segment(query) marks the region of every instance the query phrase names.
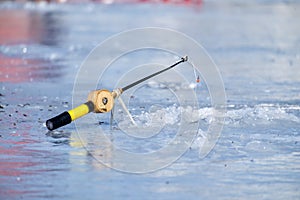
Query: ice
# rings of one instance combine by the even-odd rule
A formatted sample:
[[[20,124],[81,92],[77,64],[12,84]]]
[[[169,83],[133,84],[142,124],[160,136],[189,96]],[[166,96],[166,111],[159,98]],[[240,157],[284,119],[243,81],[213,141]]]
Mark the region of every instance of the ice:
[[[287,112],[287,110],[293,110],[298,107],[293,105],[289,106],[284,106],[268,104],[259,104],[252,107],[246,107],[239,109],[228,110],[226,116],[227,114],[227,117],[225,121],[226,124],[242,124],[240,123],[249,124],[270,124],[274,121],[278,120],[283,121],[291,121],[296,123],[299,122],[299,117]]]
[[[300,110],[299,106],[295,105],[284,106],[268,104],[260,104],[253,107],[244,106],[246,107],[240,108],[227,110],[225,114],[225,124],[230,125],[235,125],[246,124],[250,125],[257,124],[268,124],[277,123],[273,121],[286,121],[298,123],[300,122],[299,116],[290,113],[290,111],[295,110]],[[156,123],[159,123],[173,125],[180,122],[181,116],[189,123],[196,123],[202,120],[210,124],[213,119],[215,110],[211,107],[207,107],[195,109],[190,106],[184,107],[174,105],[165,108],[157,109],[153,112],[144,112],[139,115],[133,115],[133,116],[137,123],[143,125],[144,127],[151,126]],[[119,123],[123,123],[127,120],[126,126],[130,126],[130,122],[125,114],[124,117],[124,122]]]
[[[157,132],[167,125],[179,125],[182,119],[187,123],[197,123],[202,122],[198,129],[198,134],[192,146],[193,149],[197,149],[200,153],[202,150],[202,146],[207,139],[207,127],[209,127],[215,119],[216,111],[210,107],[195,109],[190,106],[184,107],[174,105],[166,108],[157,108],[149,112],[143,112],[138,115],[133,115],[134,119],[138,125],[138,127],[135,126],[129,121],[128,116],[124,115],[122,120],[120,120],[118,126],[123,130],[127,132],[134,132],[132,135],[145,138],[153,136],[153,132],[157,133]],[[245,126],[243,127],[267,126],[271,126],[277,123],[282,123],[287,122],[296,124],[300,122],[299,116],[290,113],[291,110],[298,110],[300,106],[291,105],[287,106],[283,106],[271,104],[260,104],[253,107],[228,105],[229,109],[225,114],[224,124],[231,127]],[[247,150],[248,155],[251,155],[251,151],[261,151],[275,153],[272,146],[263,142],[258,138],[258,140],[251,141],[247,141],[245,147]]]
[[[247,1],[224,1],[206,0],[199,8],[189,5],[162,3],[141,3],[99,4],[95,3],[74,4],[0,2],[1,31],[0,58],[0,106],[0,199],[77,199],[83,196],[88,199],[182,199],[299,199],[300,117],[299,23],[299,5],[298,1],[269,0]],[[46,120],[77,105],[72,105],[72,92],[77,72],[84,59],[95,46],[114,34],[133,28],[150,26],[174,29],[193,38],[202,45],[218,67],[224,82],[227,102],[223,129],[212,149],[204,158],[199,155],[210,138],[208,128],[218,121],[219,111],[213,107],[204,79],[196,85],[194,72],[185,83],[179,83],[170,76],[169,82],[148,80],[137,95],[133,94],[129,108],[138,126],[132,125],[124,111],[115,110],[115,120],[110,128],[110,113],[90,114],[54,132],[48,132],[44,124]],[[162,148],[171,142],[180,126],[185,126],[186,132],[196,136],[193,143],[179,159],[159,170],[148,174],[129,174],[113,170],[102,164],[84,147],[84,142],[77,132],[79,128],[84,129],[84,136],[88,137],[100,130],[104,130],[107,138],[118,147],[139,154],[146,154]],[[153,58],[151,52],[146,51],[132,57],[124,56],[123,62],[111,71],[112,75],[95,87],[113,89],[116,83],[115,78],[124,75],[130,67],[150,63]],[[197,93],[199,105],[181,105],[173,99],[170,90],[184,95],[191,89]],[[158,51],[155,55],[164,66],[177,58]],[[117,148],[107,147],[98,154],[109,159]],[[139,159],[127,161],[132,165],[148,167]],[[182,74],[189,74],[188,67],[175,69]],[[89,91],[80,91],[83,104]],[[89,144],[96,144],[96,137],[90,137]],[[180,42],[171,43],[180,49]],[[88,75],[84,81],[89,81]]]

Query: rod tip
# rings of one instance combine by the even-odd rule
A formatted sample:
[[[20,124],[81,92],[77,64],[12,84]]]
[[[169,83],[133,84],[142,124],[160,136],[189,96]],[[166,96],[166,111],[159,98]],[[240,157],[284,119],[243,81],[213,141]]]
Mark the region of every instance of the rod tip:
[[[188,60],[188,56],[187,55],[183,57],[182,58],[183,62],[189,61]]]

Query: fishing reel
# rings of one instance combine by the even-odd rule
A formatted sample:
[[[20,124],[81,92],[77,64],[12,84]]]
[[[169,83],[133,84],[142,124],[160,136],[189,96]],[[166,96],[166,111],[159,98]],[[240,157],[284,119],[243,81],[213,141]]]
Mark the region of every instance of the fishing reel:
[[[65,125],[66,125],[79,118],[91,112],[98,113],[103,113],[110,112],[114,106],[114,102],[115,98],[119,97],[122,92],[122,89],[117,89],[112,92],[109,91],[109,90],[103,89],[102,90],[98,90],[92,91],[88,94],[88,97],[87,102],[71,110],[64,112],[57,116],[46,121],[46,125],[49,130],[53,130]]]

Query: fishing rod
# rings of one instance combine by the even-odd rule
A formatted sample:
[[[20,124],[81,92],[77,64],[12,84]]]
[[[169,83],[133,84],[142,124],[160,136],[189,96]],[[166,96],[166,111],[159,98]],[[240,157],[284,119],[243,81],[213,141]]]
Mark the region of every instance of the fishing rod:
[[[87,102],[71,110],[62,113],[46,121],[47,128],[51,131],[66,125],[79,118],[91,112],[99,113],[103,113],[111,111],[114,105],[114,99],[118,98],[123,92],[147,80],[164,72],[173,68],[179,64],[188,60],[187,55],[175,63],[168,67],[157,72],[147,76],[124,87],[115,89],[111,92],[105,89],[92,91],[88,94],[88,98]]]

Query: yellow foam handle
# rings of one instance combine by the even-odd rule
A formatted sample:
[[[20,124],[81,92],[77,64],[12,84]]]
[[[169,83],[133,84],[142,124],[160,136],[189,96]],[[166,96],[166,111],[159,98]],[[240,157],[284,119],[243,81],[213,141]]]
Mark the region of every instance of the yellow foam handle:
[[[68,111],[68,112],[70,115],[73,122],[74,120],[79,118],[89,113],[90,111],[88,105],[84,104],[81,104],[81,105],[73,109]]]

